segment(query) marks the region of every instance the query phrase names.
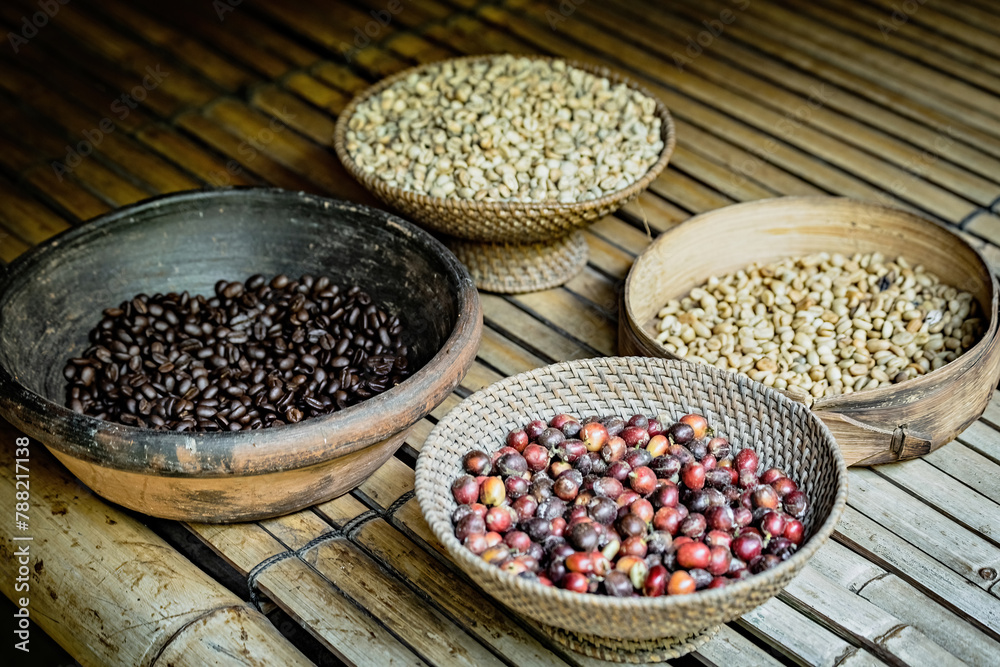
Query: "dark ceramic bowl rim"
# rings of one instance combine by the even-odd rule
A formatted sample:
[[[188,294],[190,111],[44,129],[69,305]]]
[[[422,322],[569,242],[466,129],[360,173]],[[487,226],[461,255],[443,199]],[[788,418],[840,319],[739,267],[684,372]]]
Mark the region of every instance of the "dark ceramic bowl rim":
[[[164,204],[200,201],[207,207],[256,198],[268,206],[305,202],[319,204],[332,214],[340,210],[357,210],[390,227],[396,227],[444,265],[449,283],[456,292],[457,321],[439,350],[422,368],[394,388],[341,411],[278,427],[239,432],[186,432],[158,431],[101,420],[77,413],[34,392],[18,382],[4,365],[0,364],[0,415],[57,452],[113,469],[149,474],[205,477],[270,473],[313,465],[355,452],[401,431],[422,418],[454,389],[473,360],[481,332],[482,312],[477,290],[466,269],[444,245],[424,230],[398,216],[370,206],[294,191],[253,186],[185,191],[160,195],[105,213],[57,235],[22,254],[4,269],[0,266],[0,305],[14,282],[29,275],[69,241],[80,242],[112,225],[125,224],[149,210],[163,211]],[[193,468],[176,463],[178,447],[198,453],[202,464]],[[143,457],[129,457],[137,447],[146,451]],[[362,439],[352,436],[364,432]]]

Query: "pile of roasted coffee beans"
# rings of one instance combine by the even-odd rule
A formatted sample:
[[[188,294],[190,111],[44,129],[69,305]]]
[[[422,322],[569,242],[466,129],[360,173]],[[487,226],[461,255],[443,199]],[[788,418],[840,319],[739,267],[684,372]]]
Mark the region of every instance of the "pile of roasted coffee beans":
[[[605,594],[617,597],[677,595],[720,586],[772,568],[792,555],[805,538],[803,522],[810,502],[785,473],[775,467],[758,474],[759,456],[749,447],[736,452],[727,438],[714,434],[703,416],[689,413],[670,426],[638,414],[626,420],[616,416],[583,419],[561,413],[547,423],[538,419],[506,436],[506,445],[491,455],[474,449],[463,458],[465,473],[453,482],[452,492],[459,505],[452,516],[456,537],[474,554],[510,573],[575,592]]]
[[[358,286],[339,286],[327,277],[301,276],[297,281],[280,274],[269,281],[256,274],[243,282],[218,281],[214,297],[181,293],[141,295],[105,311],[99,324],[88,335],[92,346],[65,366],[67,406],[76,412],[119,423],[155,429],[206,431],[255,429],[291,423],[346,408],[398,384],[411,373],[400,319],[387,313]]]

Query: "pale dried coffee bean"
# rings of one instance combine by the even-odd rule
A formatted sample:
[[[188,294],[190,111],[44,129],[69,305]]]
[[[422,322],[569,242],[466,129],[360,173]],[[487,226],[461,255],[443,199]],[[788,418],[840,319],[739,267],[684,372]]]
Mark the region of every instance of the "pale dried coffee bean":
[[[900,258],[890,261],[879,253],[850,255],[820,253],[763,265],[755,264],[726,276],[714,276],[683,299],[669,301],[659,313],[658,340],[669,351],[686,359],[708,362],[721,369],[741,372],[767,385],[816,398],[889,386],[939,369],[981,340],[985,320],[973,295],[942,284],[937,276]]]
[[[655,100],[627,87],[558,61],[505,55],[482,61],[443,61],[404,78],[360,103],[348,123],[345,148],[359,169],[401,189],[435,197],[470,199],[478,201],[571,202],[592,200],[632,185],[656,163],[664,147]]]

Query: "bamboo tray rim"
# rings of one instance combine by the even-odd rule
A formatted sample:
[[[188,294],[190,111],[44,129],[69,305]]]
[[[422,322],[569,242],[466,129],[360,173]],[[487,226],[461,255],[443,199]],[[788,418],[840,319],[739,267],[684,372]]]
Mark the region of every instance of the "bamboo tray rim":
[[[980,252],[945,225],[907,210],[874,202],[870,202],[849,197],[819,196],[782,196],[732,204],[698,214],[665,231],[650,244],[635,261],[629,271],[622,293],[627,322],[641,335],[670,358],[677,358],[662,346],[648,330],[648,322],[640,322],[636,317],[629,297],[638,267],[651,259],[651,250],[659,244],[668,244],[672,235],[698,224],[705,224],[715,218],[746,210],[791,206],[831,207],[848,205],[868,208],[874,213],[906,216],[916,223],[930,226],[938,232],[948,235],[970,252],[978,262],[978,268],[991,279],[986,284],[990,302],[988,325],[979,341],[962,355],[983,353],[1000,333],[998,309],[1000,302],[1000,283]],[[861,392],[813,399],[809,405],[814,410],[838,411],[895,404],[901,390],[917,390],[934,385],[957,358],[941,367],[899,385],[891,385]],[[761,231],[776,236],[785,234]],[[697,286],[693,284],[685,294]]]

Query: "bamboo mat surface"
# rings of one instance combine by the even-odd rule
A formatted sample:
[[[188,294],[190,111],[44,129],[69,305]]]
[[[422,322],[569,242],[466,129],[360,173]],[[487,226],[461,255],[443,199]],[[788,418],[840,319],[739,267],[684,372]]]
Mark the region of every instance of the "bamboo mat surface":
[[[899,206],[952,226],[1000,270],[1000,6],[989,0],[678,0],[648,4],[617,0],[509,1],[175,0],[165,3],[71,0],[31,34],[0,47],[0,260],[6,262],[64,229],[117,207],[165,192],[226,185],[270,185],[378,205],[342,168],[331,147],[335,118],[355,94],[380,78],[413,65],[458,55],[499,52],[542,53],[604,64],[635,78],[665,102],[677,124],[677,149],[667,169],[639,199],[585,231],[591,256],[585,270],[561,288],[515,296],[482,295],[486,329],[476,363],[457,391],[411,430],[402,449],[355,492],[290,516],[237,526],[191,525],[151,520],[106,504],[73,480],[40,447],[32,453],[32,474],[47,486],[33,519],[38,530],[31,572],[33,621],[82,664],[261,664],[596,665],[602,663],[553,647],[537,630],[485,597],[451,565],[423,520],[413,494],[413,465],[429,430],[466,395],[506,376],[560,360],[616,354],[617,300],[632,260],[660,232],[700,212],[737,202],[784,195],[838,194]],[[999,391],[984,415],[955,441],[922,459],[850,472],[849,507],[833,538],[781,595],[728,626],[678,665],[996,665],[1000,657],[1000,406]],[[38,0],[9,0],[0,5],[1,32],[20,36]],[[4,497],[13,497],[12,449],[17,432],[1,424]],[[3,529],[0,574],[5,595],[14,597],[11,530]],[[132,108],[119,99],[138,85],[144,99]],[[397,8],[386,25],[370,23],[390,6]]]

